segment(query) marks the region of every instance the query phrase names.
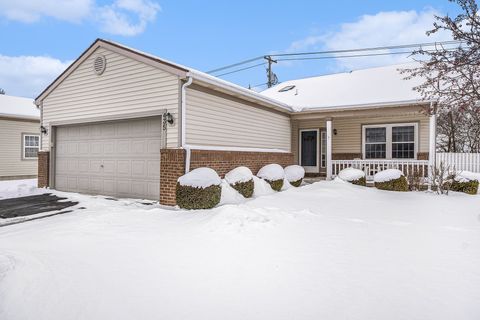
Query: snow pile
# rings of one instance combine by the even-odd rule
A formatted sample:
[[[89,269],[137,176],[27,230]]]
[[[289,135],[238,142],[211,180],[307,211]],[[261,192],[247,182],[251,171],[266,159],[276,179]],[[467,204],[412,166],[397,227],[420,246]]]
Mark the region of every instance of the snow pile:
[[[268,183],[264,180],[255,176],[253,177],[254,183],[254,192],[253,197],[258,197],[266,195],[274,194],[275,192],[271,187],[269,183]]]
[[[221,180],[217,173],[213,169],[204,167],[195,169],[180,177],[178,179],[179,184],[183,186],[187,186],[199,188],[206,188],[213,185],[221,185]]]
[[[85,208],[58,216],[0,228],[0,319],[25,319],[46,320],[69,319],[183,319],[233,320],[336,319],[362,320],[366,319],[411,320],[425,319],[444,320],[478,320],[480,289],[480,198],[456,193],[444,198],[423,192],[388,193],[372,188],[353,188],[345,183],[322,181],[297,189],[258,198],[239,205],[229,205],[204,211],[200,214],[164,207],[69,193],[54,193],[79,202]]]
[[[305,171],[303,167],[298,165],[289,165],[291,166],[287,166],[284,170],[286,180],[288,180],[290,182],[294,182],[304,178],[305,174]]]
[[[403,172],[397,169],[386,169],[388,170],[381,171],[374,175],[374,182],[378,183],[385,182],[398,179],[402,176],[404,176]]]
[[[41,189],[37,188],[37,179],[27,179],[23,180],[16,180],[0,181],[0,199],[13,198],[33,195],[46,193],[48,191],[45,189]]]
[[[462,183],[471,181],[476,180],[480,182],[480,173],[478,173],[467,171],[461,171],[456,174],[454,179],[458,182],[462,182]]]
[[[293,187],[292,186],[290,182],[289,182],[287,178],[286,179],[285,177],[284,182],[282,186],[281,191],[284,191],[289,189]]]
[[[277,164],[270,164],[263,167],[258,171],[257,176],[263,179],[271,181],[281,180],[284,179],[285,175],[284,169],[279,165]]]
[[[349,182],[355,181],[365,177],[365,173],[361,170],[354,168],[349,167],[344,169],[339,172],[338,177],[339,178],[344,181]]]
[[[226,180],[222,180],[221,187],[222,188],[221,195],[220,203],[218,204],[219,206],[229,204],[238,204],[242,203],[246,201],[246,198],[242,196],[239,192],[232,187]]]
[[[249,168],[242,166],[234,169],[229,172],[225,175],[225,179],[228,183],[233,185],[237,183],[240,183],[249,181],[253,178],[253,174]]]

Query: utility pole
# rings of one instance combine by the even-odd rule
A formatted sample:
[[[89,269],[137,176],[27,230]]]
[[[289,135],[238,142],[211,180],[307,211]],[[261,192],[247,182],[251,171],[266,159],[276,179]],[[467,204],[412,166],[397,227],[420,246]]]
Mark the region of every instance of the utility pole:
[[[278,78],[272,70],[272,63],[277,63],[277,61],[271,58],[273,57],[270,56],[264,56],[264,59],[267,60],[268,65],[267,70],[267,87],[269,88],[273,86],[278,83]]]

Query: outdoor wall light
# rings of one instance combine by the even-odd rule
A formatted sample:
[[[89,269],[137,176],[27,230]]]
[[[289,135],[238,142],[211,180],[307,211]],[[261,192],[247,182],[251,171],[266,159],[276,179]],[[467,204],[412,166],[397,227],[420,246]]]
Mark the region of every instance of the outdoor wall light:
[[[165,119],[170,125],[173,124],[174,120],[174,119],[171,113],[168,112],[164,114]]]
[[[48,130],[43,126],[41,126],[40,129],[41,129],[41,133],[46,135],[48,132]]]
[[[337,135],[337,129],[333,129],[334,136],[335,135]]]

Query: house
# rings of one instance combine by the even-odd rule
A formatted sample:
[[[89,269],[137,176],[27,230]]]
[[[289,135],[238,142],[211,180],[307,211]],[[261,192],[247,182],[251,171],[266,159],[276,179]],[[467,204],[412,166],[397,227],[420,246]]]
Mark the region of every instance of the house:
[[[6,180],[35,178],[37,175],[37,154],[40,144],[40,113],[34,103],[33,99],[19,97],[0,94],[0,147],[1,151],[0,158],[0,180]]]
[[[204,73],[110,41],[97,39],[71,66],[37,97],[36,103],[41,109],[41,124],[46,129],[42,136],[39,157],[39,186],[49,186],[58,190],[136,198],[159,199],[162,204],[174,205],[176,180],[179,176],[197,167],[210,166],[222,175],[235,167],[242,165],[250,167],[255,174],[261,166],[270,163],[285,165],[301,163],[311,175],[324,175],[330,180],[346,160],[358,165],[367,165],[375,161],[387,166],[413,165],[424,166],[430,150],[430,131],[434,122],[422,111],[430,104],[414,94],[392,67],[292,81],[281,84],[262,93],[255,92]],[[337,85],[345,87],[337,91]]]

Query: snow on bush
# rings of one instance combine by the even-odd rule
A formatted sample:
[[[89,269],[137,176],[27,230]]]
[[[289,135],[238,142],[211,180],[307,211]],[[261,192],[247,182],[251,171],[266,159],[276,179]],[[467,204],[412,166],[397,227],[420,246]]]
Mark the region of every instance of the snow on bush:
[[[402,171],[395,169],[388,169],[375,174],[374,179],[376,189],[391,191],[409,191],[407,180]]]
[[[354,168],[349,167],[344,169],[339,172],[338,177],[342,180],[346,182],[349,182],[353,184],[361,185],[365,186],[366,184],[365,173],[361,170]]]
[[[385,182],[397,179],[404,175],[403,172],[397,169],[386,169],[388,170],[381,171],[374,175],[374,182]]]
[[[292,185],[296,187],[300,186],[305,175],[305,171],[303,167],[298,165],[289,165],[291,166],[287,166],[284,170],[286,180],[288,181],[290,185]]]
[[[460,182],[467,182],[475,180],[480,182],[480,173],[478,173],[467,171],[459,171],[455,176],[455,181]]]
[[[278,191],[280,191],[283,185],[283,181],[285,176],[285,173],[283,169],[280,165],[276,164],[270,164],[261,168],[257,174],[257,176],[263,179],[269,183],[273,190]]]
[[[234,169],[229,172],[225,175],[225,179],[230,185],[235,184],[241,182],[246,182],[253,179],[253,174],[249,168],[242,166]]]
[[[270,164],[263,167],[258,171],[257,176],[263,179],[273,181],[282,179],[285,177],[285,173],[283,168],[280,165],[276,164]]]
[[[243,197],[248,198],[252,197],[254,190],[253,174],[249,168],[245,167],[237,167],[229,172],[225,175],[225,179],[230,186],[240,193]]]
[[[457,173],[456,173],[450,187],[451,191],[462,192],[473,195],[477,194],[479,190],[480,173],[476,173],[468,171],[462,171]]]
[[[207,209],[212,208],[219,204],[221,197],[222,188],[220,186],[221,180],[217,173],[213,169],[207,168],[198,168],[178,178],[176,189],[176,200],[179,207],[187,209]]]
[[[269,195],[275,193],[268,182],[255,176],[253,177],[254,185],[254,192],[253,196],[256,197],[267,195]]]
[[[187,186],[199,188],[205,188],[214,185],[221,185],[221,180],[216,171],[210,168],[203,167],[199,168],[193,170],[178,178],[178,183],[183,186]]]

